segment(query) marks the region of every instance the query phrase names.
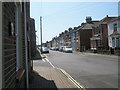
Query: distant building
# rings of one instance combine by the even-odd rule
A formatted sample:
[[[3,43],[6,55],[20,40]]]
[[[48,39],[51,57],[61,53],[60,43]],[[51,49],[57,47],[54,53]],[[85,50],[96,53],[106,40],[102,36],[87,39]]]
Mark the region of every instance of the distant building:
[[[73,51],[78,51],[79,50],[78,47],[79,49],[78,45],[79,47],[78,41],[79,43],[78,38],[78,32],[79,34],[78,28],[80,27],[74,27],[71,31],[70,35],[71,33],[71,46]]]
[[[71,39],[70,34],[68,30],[65,30],[64,33],[64,38],[63,36],[64,40],[64,46],[71,46],[71,40],[70,42]]]
[[[57,36],[53,38],[52,41],[52,47],[58,47],[59,43],[58,45],[59,40],[58,42],[58,37]]]
[[[88,51],[92,51],[96,52],[96,51],[105,53],[103,52],[109,53],[110,51],[110,50],[117,52],[118,48],[119,50],[120,44],[120,37],[119,39],[120,35],[119,31],[120,26],[119,28],[120,21],[119,17],[109,17],[108,15],[99,21],[97,20],[98,21],[93,21],[91,17],[86,17],[86,22],[84,23],[80,23],[82,24],[77,27],[72,28],[68,28],[70,29],[63,31],[65,32],[60,33],[58,37],[54,37],[51,42],[51,46],[53,47],[70,46],[72,47],[73,51],[81,51],[79,52]]]
[[[47,47],[50,48],[52,47],[52,41],[48,41],[50,42],[45,42],[47,43]]]
[[[92,33],[94,25],[99,21],[92,21],[92,18],[90,17],[86,17],[86,23],[82,23],[80,28],[79,29],[79,42],[80,48],[79,48],[81,52],[83,51],[90,50],[90,38],[92,37]]]
[[[59,33],[59,48],[62,46],[64,46],[64,33],[63,31],[60,35]]]

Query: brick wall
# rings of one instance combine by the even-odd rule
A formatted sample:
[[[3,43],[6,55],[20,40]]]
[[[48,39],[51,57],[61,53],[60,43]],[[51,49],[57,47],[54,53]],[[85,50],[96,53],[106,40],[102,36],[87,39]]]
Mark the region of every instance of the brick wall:
[[[24,87],[25,75],[25,73],[22,77],[21,81],[17,83],[16,80],[16,76],[18,72],[18,70],[16,73],[16,39],[15,32],[14,33],[14,35],[11,35],[10,24],[12,22],[14,26],[12,27],[14,27],[14,31],[15,31],[15,13],[16,7],[14,2],[4,2],[3,5],[3,30],[2,28],[3,32],[3,42],[2,42],[4,47],[3,48],[3,88],[15,88],[17,86],[19,87],[20,86]],[[20,46],[21,46],[22,51],[19,53],[23,53],[19,55],[21,55],[22,56],[20,60],[24,60],[20,63],[22,63],[20,69],[21,67],[24,71],[25,69],[25,39],[24,22],[24,8],[23,6],[25,5],[22,5],[22,14],[20,11],[19,14],[23,16],[18,18],[20,19],[22,23],[18,23],[20,24],[17,26],[21,26],[18,28],[22,28],[18,30],[20,30],[22,35],[21,35],[20,39],[21,38],[20,42],[22,42]],[[29,4],[31,3],[27,3],[27,21],[28,26],[27,30],[29,31],[29,24],[30,8]],[[23,2],[22,4],[24,4]],[[21,83],[22,81],[22,85]]]
[[[92,36],[92,30],[90,29],[82,29],[84,30],[80,30],[80,51],[89,50],[90,48],[90,39]]]
[[[5,82],[4,80],[3,84],[4,82],[4,87],[7,88],[14,88],[15,86],[16,80],[15,75],[16,77],[16,37],[11,35],[10,35],[9,31],[10,33],[9,23],[12,22],[15,24],[15,4],[12,2],[4,2],[3,5],[3,22],[4,20],[3,25],[3,33],[4,31],[3,36],[3,42],[4,46],[3,50],[4,58],[4,74],[3,74]]]
[[[104,48],[102,49],[108,49],[108,31],[107,24],[103,24],[101,25],[102,29],[102,44]]]

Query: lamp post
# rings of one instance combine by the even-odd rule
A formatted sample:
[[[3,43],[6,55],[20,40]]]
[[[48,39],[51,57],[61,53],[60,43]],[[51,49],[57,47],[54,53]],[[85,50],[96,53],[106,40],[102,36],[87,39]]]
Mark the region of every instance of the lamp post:
[[[42,16],[40,16],[40,29],[41,41],[41,54],[42,52]]]

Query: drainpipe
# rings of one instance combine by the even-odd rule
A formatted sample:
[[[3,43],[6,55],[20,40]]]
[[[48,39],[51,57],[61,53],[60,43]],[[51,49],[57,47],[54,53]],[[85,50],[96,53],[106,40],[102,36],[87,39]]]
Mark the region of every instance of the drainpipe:
[[[17,72],[20,68],[19,57],[19,37],[18,24],[18,6],[16,1],[15,6],[16,6],[15,13],[15,24],[16,28],[15,26],[16,32],[16,61],[17,59],[16,66],[17,66],[16,69]]]
[[[26,87],[29,88],[29,83],[28,70],[28,55],[27,42],[27,26],[26,22],[27,24],[26,17],[26,0],[24,0],[24,24],[25,38],[25,57],[26,71]]]

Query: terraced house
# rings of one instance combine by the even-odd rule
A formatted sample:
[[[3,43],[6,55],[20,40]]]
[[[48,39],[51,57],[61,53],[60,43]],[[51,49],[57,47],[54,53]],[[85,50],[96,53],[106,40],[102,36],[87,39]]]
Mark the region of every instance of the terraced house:
[[[92,37],[92,33],[94,25],[99,21],[95,21],[91,19],[93,18],[89,17],[86,17],[86,22],[81,24],[81,27],[79,29],[79,38],[80,42],[79,40],[80,44],[79,42],[80,47],[81,48],[79,48],[81,52],[88,50],[90,50],[90,38]]]
[[[78,51],[83,52],[87,51],[91,52],[106,53],[114,53],[114,52],[118,53],[120,43],[119,36],[119,24],[120,22],[119,17],[109,17],[107,14],[107,16],[100,20],[92,20],[92,18],[90,17],[86,17],[86,22],[80,23],[82,24],[76,27],[70,28],[69,28],[60,34],[59,35],[57,41],[59,43],[59,47],[62,46],[71,46],[73,50],[74,51]],[[54,44],[53,42],[51,46],[55,46],[56,44],[56,42]],[[56,41],[54,39],[53,38],[52,42]]]
[[[21,88],[28,87],[29,85],[29,76],[31,64],[30,57],[31,59],[30,53],[30,51],[29,53],[31,47],[30,43],[29,34],[28,32],[30,32],[30,22],[29,24],[30,16],[30,3],[28,2],[0,2],[0,89],[5,88]]]
[[[108,15],[102,19],[97,23],[94,25],[92,33],[92,37],[90,38],[91,46],[91,50],[96,50],[98,51],[103,50],[101,51],[105,50],[109,50],[108,43],[108,22],[113,19],[117,17],[109,17]]]
[[[79,42],[78,37],[79,30],[78,32],[79,25],[78,27],[74,27],[70,32],[71,36],[71,46],[73,50],[74,51],[78,51],[79,50],[78,46],[79,46],[78,42],[79,44],[78,40]]]
[[[120,51],[119,53],[120,47],[120,16],[115,18],[114,18],[108,22],[108,42],[109,48],[111,51],[111,53],[115,54],[113,53],[118,54],[120,53]]]

